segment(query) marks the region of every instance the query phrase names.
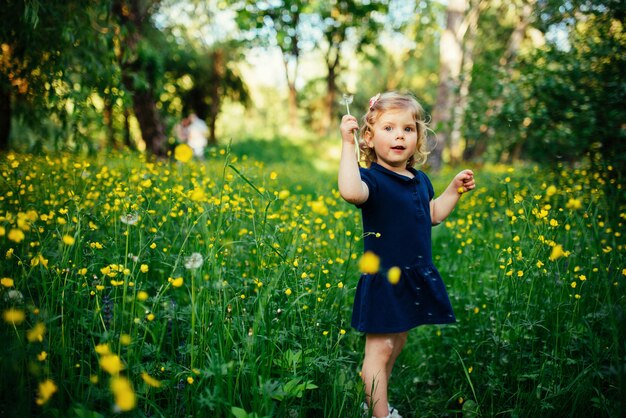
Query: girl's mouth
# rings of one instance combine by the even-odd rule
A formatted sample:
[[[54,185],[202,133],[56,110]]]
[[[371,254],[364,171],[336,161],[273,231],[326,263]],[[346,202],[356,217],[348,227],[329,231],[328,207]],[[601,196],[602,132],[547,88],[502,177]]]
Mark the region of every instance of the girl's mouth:
[[[405,147],[400,145],[396,146],[390,148],[392,149],[397,150],[405,150]]]

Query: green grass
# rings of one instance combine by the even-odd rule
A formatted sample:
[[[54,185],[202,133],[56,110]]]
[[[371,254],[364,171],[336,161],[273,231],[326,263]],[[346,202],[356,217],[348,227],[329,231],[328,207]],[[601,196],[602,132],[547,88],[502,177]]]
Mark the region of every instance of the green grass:
[[[312,417],[358,416],[363,396],[359,373],[364,338],[348,326],[358,274],[356,264],[361,248],[359,211],[342,201],[336,190],[336,172],[315,170],[314,152],[281,142],[251,141],[226,149],[213,149],[204,163],[150,162],[137,155],[108,154],[86,161],[71,155],[43,157],[10,154],[0,157],[0,226],[1,286],[0,416],[278,416]],[[619,416],[626,408],[626,268],[623,226],[626,210],[620,181],[585,167],[554,172],[531,167],[494,166],[475,169],[479,189],[465,196],[446,223],[433,229],[434,259],[446,282],[458,320],[453,326],[421,327],[412,331],[392,377],[390,399],[404,416]],[[37,402],[39,384],[52,379],[57,392]],[[430,175],[440,193],[454,171]],[[185,268],[186,259],[198,252],[204,263],[197,269]],[[126,377],[132,386],[113,392],[111,382]],[[132,405],[129,412],[116,412],[115,405]],[[105,369],[118,358],[123,369]],[[151,386],[141,375],[158,380],[158,387]],[[23,321],[8,318],[23,313]],[[565,255],[553,251],[560,244]]]

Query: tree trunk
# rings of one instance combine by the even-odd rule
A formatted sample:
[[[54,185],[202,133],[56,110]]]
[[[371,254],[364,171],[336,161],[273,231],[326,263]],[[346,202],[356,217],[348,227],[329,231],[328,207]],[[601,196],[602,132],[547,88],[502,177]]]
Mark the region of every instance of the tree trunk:
[[[156,105],[155,93],[151,88],[139,89],[135,86],[132,75],[137,58],[133,61],[123,61],[124,56],[137,57],[136,50],[139,42],[143,35],[143,25],[149,20],[148,3],[141,0],[115,0],[113,8],[122,25],[127,28],[127,35],[119,41],[120,49],[118,59],[122,73],[122,81],[126,89],[130,92],[133,103],[133,110],[138,121],[142,136],[148,151],[156,156],[163,157],[167,156],[167,139],[162,121]],[[125,55],[121,50],[126,49],[131,52]]]
[[[436,134],[436,146],[430,157],[430,163],[434,170],[441,169],[443,152],[445,148],[449,148],[452,116],[458,87],[463,55],[459,33],[467,6],[467,0],[449,0],[446,15],[446,28],[441,36],[440,45],[440,62],[438,94],[432,117],[432,124]]]
[[[289,124],[292,130],[296,130],[298,123],[298,107],[297,92],[295,82],[297,75],[298,62],[297,61],[294,63],[295,67],[293,77],[290,77],[289,72],[289,63],[287,58],[283,52],[283,61],[285,69],[287,85],[288,87],[288,102]]]
[[[216,127],[217,118],[219,114],[221,106],[221,97],[223,89],[222,86],[224,82],[225,72],[225,63],[224,52],[219,48],[212,52],[213,64],[213,78],[210,89],[210,101],[208,122],[209,133],[208,146],[217,146]]]
[[[473,0],[470,10],[459,34],[459,39],[464,39],[462,56],[463,58],[458,96],[453,112],[453,119],[450,140],[450,158],[452,163],[458,163],[462,157],[461,143],[462,129],[468,102],[469,91],[472,80],[472,74],[474,62],[473,57],[473,53],[479,16],[480,16],[481,7],[485,2],[480,2]]]
[[[339,50],[333,51],[333,47],[331,45],[329,51],[327,54],[326,61],[328,73],[327,74],[327,89],[325,103],[326,108],[323,117],[322,129],[326,135],[330,135],[332,126],[332,122],[335,114],[335,102],[337,91],[337,87],[336,83],[337,73],[336,71],[339,64]]]
[[[11,129],[12,103],[11,100],[12,100],[10,87],[0,84],[0,151],[7,151],[9,147],[9,140]]]

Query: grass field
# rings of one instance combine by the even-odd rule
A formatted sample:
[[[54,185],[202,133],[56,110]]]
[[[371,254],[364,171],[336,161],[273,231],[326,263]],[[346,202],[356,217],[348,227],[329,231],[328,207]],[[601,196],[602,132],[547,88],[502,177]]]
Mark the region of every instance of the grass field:
[[[136,154],[108,154],[85,160],[71,155],[39,156],[8,154],[0,156],[0,254],[2,258],[0,296],[0,415],[8,417],[42,416],[61,417],[135,416],[164,417],[359,417],[363,391],[359,376],[364,338],[349,327],[351,304],[359,273],[357,267],[362,244],[359,212],[338,197],[335,171],[319,171],[304,150],[281,143],[246,142],[229,149],[213,149],[205,162],[151,162]],[[543,169],[531,166],[489,166],[475,169],[478,188],[465,196],[446,222],[432,231],[435,262],[444,277],[459,322],[453,326],[423,326],[412,332],[392,378],[390,398],[404,416],[619,417],[626,411],[626,247],[623,233],[626,214],[625,191],[609,166],[600,172],[583,164],[575,168]],[[455,170],[430,175],[439,194]]]

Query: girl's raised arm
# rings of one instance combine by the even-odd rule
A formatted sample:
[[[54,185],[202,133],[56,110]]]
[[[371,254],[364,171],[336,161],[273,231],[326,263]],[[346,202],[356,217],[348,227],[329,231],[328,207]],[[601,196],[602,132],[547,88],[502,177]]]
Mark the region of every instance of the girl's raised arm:
[[[355,148],[353,132],[358,129],[358,123],[355,117],[348,115],[344,115],[340,127],[342,139],[342,148],[338,178],[338,186],[340,194],[345,201],[357,205],[365,202],[370,194],[367,185],[361,180],[358,161],[355,157]]]
[[[437,225],[444,221],[452,211],[456,205],[462,193],[475,189],[474,173],[470,170],[463,170],[455,176],[444,192],[438,197],[430,202],[431,216],[432,225]]]

